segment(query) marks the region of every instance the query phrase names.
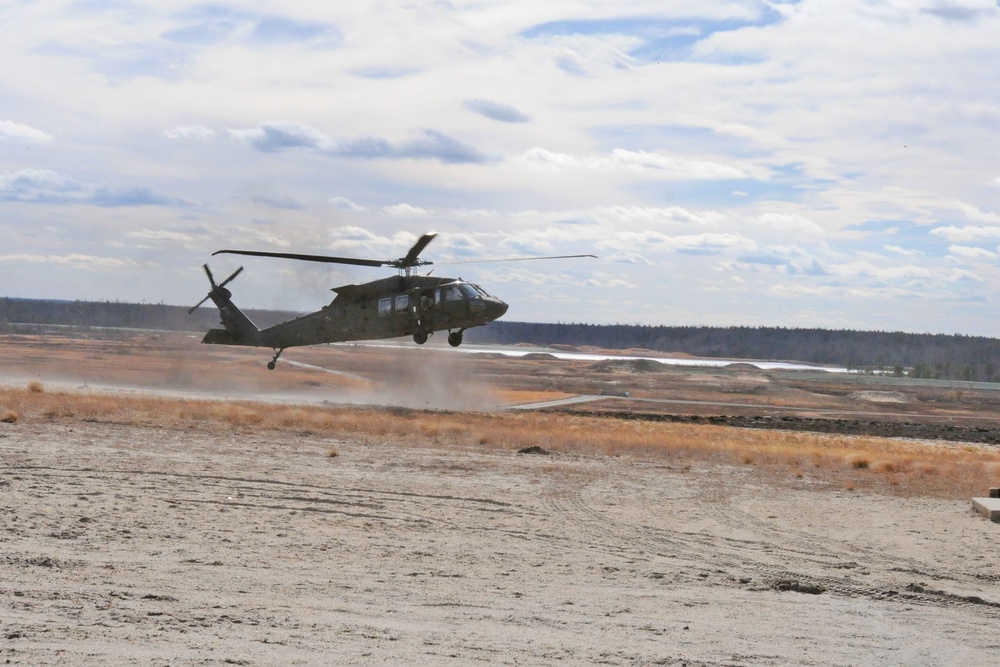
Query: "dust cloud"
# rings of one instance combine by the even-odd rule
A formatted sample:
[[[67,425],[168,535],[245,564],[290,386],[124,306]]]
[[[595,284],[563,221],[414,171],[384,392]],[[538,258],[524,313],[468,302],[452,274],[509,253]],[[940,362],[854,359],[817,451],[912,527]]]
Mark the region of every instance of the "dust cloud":
[[[488,411],[496,409],[501,403],[500,395],[485,376],[476,372],[474,361],[466,355],[443,349],[399,347],[388,352],[380,365],[381,377],[373,382],[371,390],[352,392],[352,403],[423,409],[458,411]]]
[[[287,349],[272,372],[265,367],[273,351],[265,348],[201,345],[199,334],[114,332],[103,331],[101,336],[63,337],[15,337],[0,349],[0,384],[22,384],[36,380],[53,389],[156,395],[195,399],[242,400],[287,403],[366,405],[459,411],[490,411],[502,404],[499,391],[492,386],[491,377],[475,359],[436,341],[422,347],[411,344],[365,344]]]

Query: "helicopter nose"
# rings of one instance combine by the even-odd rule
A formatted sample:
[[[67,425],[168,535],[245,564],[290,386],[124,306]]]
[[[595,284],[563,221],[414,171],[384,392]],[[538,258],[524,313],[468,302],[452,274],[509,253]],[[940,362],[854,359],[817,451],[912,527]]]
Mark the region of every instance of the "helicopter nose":
[[[486,315],[490,321],[497,319],[506,313],[509,307],[508,304],[498,299],[485,299],[486,311]]]

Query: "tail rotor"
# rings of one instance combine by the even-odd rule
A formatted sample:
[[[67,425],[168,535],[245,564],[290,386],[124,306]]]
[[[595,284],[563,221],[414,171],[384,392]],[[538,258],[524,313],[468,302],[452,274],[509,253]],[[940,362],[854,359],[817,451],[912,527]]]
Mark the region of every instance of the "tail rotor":
[[[222,296],[228,299],[232,294],[227,290],[225,290],[225,286],[237,277],[243,270],[243,266],[240,267],[221,283],[216,283],[212,272],[206,263],[203,267],[211,285],[211,289],[206,297],[197,304],[188,310],[188,314],[192,313],[208,300],[214,296]]]

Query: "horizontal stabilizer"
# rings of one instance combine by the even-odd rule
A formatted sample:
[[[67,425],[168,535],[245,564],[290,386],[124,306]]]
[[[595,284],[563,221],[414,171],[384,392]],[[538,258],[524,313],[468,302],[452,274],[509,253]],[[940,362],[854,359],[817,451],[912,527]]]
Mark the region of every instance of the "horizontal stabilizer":
[[[233,332],[222,329],[210,329],[201,342],[204,344],[234,345],[254,346],[256,342],[248,339],[236,332]]]

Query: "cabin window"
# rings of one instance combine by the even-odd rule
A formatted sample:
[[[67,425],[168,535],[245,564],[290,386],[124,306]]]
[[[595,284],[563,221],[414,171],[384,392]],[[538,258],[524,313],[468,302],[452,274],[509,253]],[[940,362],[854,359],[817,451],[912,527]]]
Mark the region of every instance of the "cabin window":
[[[384,298],[379,300],[379,314],[382,316],[388,315],[392,309],[392,298]]]
[[[395,309],[396,313],[402,313],[407,311],[409,303],[409,299],[408,295],[401,295],[396,297],[395,298]]]

